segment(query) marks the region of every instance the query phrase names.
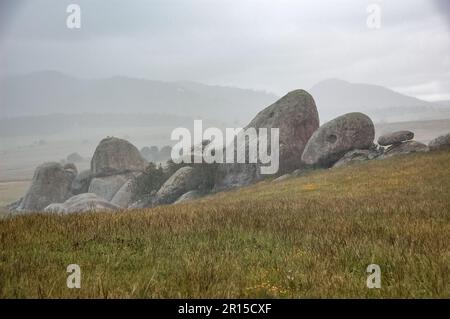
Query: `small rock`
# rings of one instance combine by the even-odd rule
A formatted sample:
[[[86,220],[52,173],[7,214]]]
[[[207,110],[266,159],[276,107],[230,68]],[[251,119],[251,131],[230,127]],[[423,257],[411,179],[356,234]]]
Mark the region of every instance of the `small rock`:
[[[278,182],[283,181],[293,176],[290,174],[285,174],[281,176],[280,176],[272,181],[274,182]]]
[[[181,196],[174,202],[175,204],[182,203],[194,200],[202,197],[203,195],[200,191],[194,190],[193,190],[186,193]]]
[[[352,150],[344,155],[341,159],[334,164],[333,167],[338,167],[345,166],[351,164],[355,162],[370,160],[376,158],[379,154],[374,151],[368,150]]]
[[[168,204],[172,203],[185,193],[191,190],[196,190],[200,185],[203,179],[196,172],[192,167],[182,167],[173,174],[161,187],[156,194],[155,204]]]
[[[22,197],[16,201],[13,202],[6,205],[6,208],[11,211],[15,211],[20,205],[23,199],[23,197]]]
[[[429,142],[429,149],[432,151],[442,150],[446,149],[450,149],[450,133],[448,133],[448,134],[440,136],[436,138]]]
[[[414,137],[414,133],[410,131],[405,130],[403,131],[399,131],[382,135],[378,139],[378,144],[383,146],[387,146],[395,144],[398,144],[405,141],[412,140]]]
[[[70,213],[85,212],[108,211],[117,210],[121,208],[101,198],[95,194],[89,193],[84,193],[72,197],[63,203],[54,203],[47,206],[43,211],[54,213]]]
[[[419,152],[425,152],[429,151],[429,150],[428,146],[422,143],[415,141],[412,140],[410,141],[403,142],[399,144],[393,145],[386,149],[386,150],[382,156],[382,158],[390,157],[396,155],[401,154],[405,154]]]
[[[153,203],[155,201],[156,195],[156,191],[152,191],[151,193],[140,197],[140,198],[128,206],[128,209],[137,209],[153,207],[154,206]]]

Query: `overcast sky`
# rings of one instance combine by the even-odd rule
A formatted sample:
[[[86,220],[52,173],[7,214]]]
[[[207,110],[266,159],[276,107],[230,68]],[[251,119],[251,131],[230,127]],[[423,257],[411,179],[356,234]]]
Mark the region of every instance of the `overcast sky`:
[[[184,80],[265,90],[281,95],[292,89],[301,88],[308,89],[317,82],[329,78],[339,78],[350,81],[383,85],[407,94],[429,100],[450,99],[450,1],[416,0],[377,1],[373,0],[323,1],[277,0],[71,0],[1,0],[0,7],[0,75],[20,73],[42,70],[56,70],[81,77],[107,77],[117,75],[171,81]],[[81,30],[71,30],[66,27],[66,8],[71,2],[81,6]],[[381,10],[381,29],[367,28],[367,6],[373,3],[379,4]]]

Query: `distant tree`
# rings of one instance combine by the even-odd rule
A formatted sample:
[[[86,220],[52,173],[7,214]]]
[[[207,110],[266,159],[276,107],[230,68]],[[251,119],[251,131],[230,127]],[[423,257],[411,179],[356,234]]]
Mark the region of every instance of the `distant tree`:
[[[166,180],[168,178],[166,172],[165,174],[164,170],[161,164],[157,166],[154,162],[150,162],[141,176],[137,179],[136,186],[138,191],[137,192],[138,195],[150,194],[151,193],[158,190]]]
[[[159,161],[159,151],[157,146],[150,146],[152,147],[144,146],[140,151],[141,155],[148,161],[152,162],[156,162]]]
[[[77,163],[83,161],[83,160],[82,156],[75,152],[76,153],[72,153],[68,155],[66,159],[68,160],[66,161],[73,163]]]
[[[161,148],[159,154],[159,161],[163,162],[171,158],[171,155],[172,147],[167,145]]]

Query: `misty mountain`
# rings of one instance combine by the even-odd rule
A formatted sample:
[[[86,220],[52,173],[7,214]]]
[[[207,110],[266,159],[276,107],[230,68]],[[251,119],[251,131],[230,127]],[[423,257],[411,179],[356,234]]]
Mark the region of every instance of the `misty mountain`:
[[[0,118],[0,137],[21,136],[30,136],[34,135],[43,136],[55,134],[61,134],[70,130],[84,132],[92,129],[103,130],[107,135],[110,128],[140,128],[151,127],[155,128],[168,127],[187,127],[192,126],[193,118],[174,115],[162,114],[117,114],[105,113],[101,114],[87,113],[81,114],[55,114],[32,116],[23,116],[8,118]],[[216,121],[212,123],[218,127],[222,124]],[[210,123],[210,121],[205,121],[205,123]]]
[[[203,119],[208,118],[232,123],[236,122],[244,124],[263,108],[277,100],[277,96],[266,92],[219,86],[212,86],[189,82],[167,82],[121,77],[115,77],[104,79],[85,79],[72,77],[55,71],[44,71],[23,75],[11,76],[0,79],[0,117],[6,117],[60,113],[72,114],[77,113],[164,113]]]
[[[311,88],[310,92],[314,98],[320,115],[320,119],[322,123],[344,113],[357,111],[366,113],[376,122],[390,122],[450,118],[450,108],[443,103],[437,103],[429,102],[405,95],[399,93],[384,87],[376,85],[357,83],[351,83],[343,80],[335,79],[329,79],[318,83]]]

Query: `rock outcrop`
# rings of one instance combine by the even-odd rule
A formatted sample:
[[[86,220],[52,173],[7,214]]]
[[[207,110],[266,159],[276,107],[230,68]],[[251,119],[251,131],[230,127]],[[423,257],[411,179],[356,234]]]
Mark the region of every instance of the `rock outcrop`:
[[[382,155],[384,153],[376,149],[362,149],[364,150],[356,149],[358,150],[353,150],[347,153],[332,166],[335,167],[339,167],[348,165],[357,162],[371,160],[376,158]]]
[[[280,164],[280,173],[292,171],[300,166],[300,158],[308,141],[312,135],[319,127],[319,118],[317,109],[313,97],[307,92],[303,90],[296,90],[289,93],[273,104],[260,112],[256,116],[247,126],[247,128],[251,127],[258,128],[279,128]]]
[[[403,143],[393,145],[388,148],[387,148],[382,157],[384,158],[393,156],[395,155],[412,153],[421,152],[425,152],[429,151],[428,146],[422,143],[416,141],[410,140],[412,141],[401,142]]]
[[[94,176],[99,177],[115,175],[131,172],[137,172],[142,171],[146,168],[147,163],[135,146],[125,140],[113,137],[109,137],[102,140],[95,150],[91,163],[91,170]]]
[[[302,155],[302,159],[306,164],[327,167],[331,166],[341,158],[346,153],[355,149],[369,149],[373,143],[375,132],[374,126],[372,121],[366,114],[356,112],[346,114],[332,120],[322,125],[312,136],[308,142]]]
[[[125,183],[129,179],[133,176],[130,174],[124,174],[120,175],[116,175],[103,177],[99,177],[93,178],[90,184],[88,191],[89,193],[93,193],[108,201],[112,200],[114,196]]]
[[[319,119],[317,109],[314,100],[310,94],[303,90],[296,90],[289,93],[273,104],[261,111],[245,128],[256,128],[254,129],[267,128],[269,133],[271,128],[279,128],[279,173],[291,172],[302,165],[300,159],[306,144],[313,133],[319,126]],[[214,190],[219,191],[247,185],[257,181],[261,178],[259,164],[245,164],[235,163],[229,164],[219,165]]]
[[[439,150],[450,149],[450,133],[448,133],[448,134],[440,136],[434,139],[429,142],[428,146],[431,151],[435,151]]]
[[[191,190],[196,190],[200,186],[202,182],[202,178],[196,174],[195,168],[189,167],[182,167],[173,174],[162,186],[158,191],[154,200],[154,204],[168,204],[172,203],[178,199],[182,195]]]
[[[56,203],[48,205],[44,210],[46,212],[66,214],[69,213],[87,212],[108,211],[117,210],[121,208],[111,203],[96,195],[92,193],[84,193],[72,197],[63,203]]]
[[[132,176],[125,182],[115,194],[111,200],[111,203],[115,205],[119,206],[123,208],[127,208],[132,202],[135,199],[137,190],[137,177]]]
[[[378,138],[378,144],[383,146],[387,146],[397,144],[399,144],[405,141],[412,140],[414,137],[414,133],[410,131],[405,130],[403,131],[397,131],[392,133],[384,134]]]
[[[41,165],[36,168],[30,187],[20,204],[17,210],[22,211],[39,211],[43,209],[51,203],[61,203],[71,197],[71,186],[76,174],[72,169],[65,169],[60,163],[49,162]]]

